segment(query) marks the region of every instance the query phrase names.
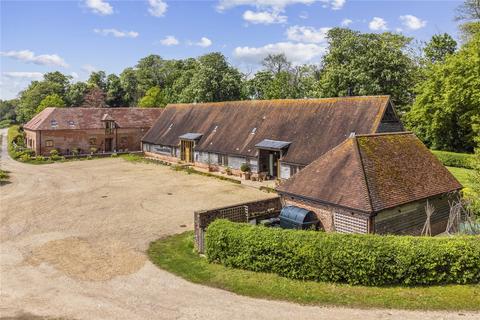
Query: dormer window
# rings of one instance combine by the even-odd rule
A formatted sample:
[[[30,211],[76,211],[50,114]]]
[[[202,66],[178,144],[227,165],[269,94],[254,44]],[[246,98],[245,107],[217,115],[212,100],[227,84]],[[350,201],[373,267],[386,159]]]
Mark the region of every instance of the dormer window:
[[[51,127],[54,128],[58,127],[58,122],[54,119],[52,119],[51,122]]]
[[[105,123],[106,129],[106,133],[108,134],[112,134],[116,126],[115,127],[115,122],[113,121],[106,121]]]
[[[68,123],[68,125],[72,127],[75,126],[75,122],[73,120],[69,120]]]

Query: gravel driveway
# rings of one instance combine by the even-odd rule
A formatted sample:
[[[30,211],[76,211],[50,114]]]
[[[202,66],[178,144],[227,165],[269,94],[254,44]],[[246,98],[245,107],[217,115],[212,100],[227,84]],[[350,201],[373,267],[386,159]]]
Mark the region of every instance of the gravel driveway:
[[[478,319],[480,315],[471,313],[417,312],[382,310],[359,310],[343,308],[306,307],[289,303],[267,301],[239,296],[227,292],[190,283],[157,268],[148,261],[144,253],[150,241],[161,237],[193,228],[193,211],[245,201],[265,198],[270,196],[255,189],[200,176],[176,172],[162,166],[129,163],[121,159],[102,159],[43,165],[27,165],[11,160],[6,154],[4,136],[1,157],[1,167],[11,172],[11,183],[0,187],[0,316],[4,319],[267,319],[447,319]]]

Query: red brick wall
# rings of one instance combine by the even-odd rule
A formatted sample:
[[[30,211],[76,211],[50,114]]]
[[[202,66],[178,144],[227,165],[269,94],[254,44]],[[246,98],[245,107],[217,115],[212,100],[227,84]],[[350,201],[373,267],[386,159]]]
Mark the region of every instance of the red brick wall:
[[[291,205],[303,208],[307,210],[315,212],[322,225],[324,230],[328,232],[334,232],[333,217],[333,208],[326,207],[310,202],[305,201],[300,199],[292,198],[287,196],[282,196],[282,200],[285,205]]]
[[[37,154],[49,155],[51,149],[57,149],[62,154],[66,154],[76,148],[80,148],[83,153],[89,153],[91,147],[95,147],[99,153],[105,150],[105,138],[112,138],[112,152],[116,145],[117,150],[140,151],[141,139],[149,128],[118,128],[116,134],[106,135],[104,129],[69,130],[59,130],[33,131],[25,130],[27,139],[34,139],[35,149]],[[53,141],[53,147],[47,147],[45,143],[49,140]],[[95,137],[95,145],[90,145],[90,139]]]

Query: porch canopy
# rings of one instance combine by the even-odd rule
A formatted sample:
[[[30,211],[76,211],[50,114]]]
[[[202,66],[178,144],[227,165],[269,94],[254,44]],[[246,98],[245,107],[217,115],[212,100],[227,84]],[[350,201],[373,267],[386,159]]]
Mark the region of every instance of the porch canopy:
[[[262,141],[255,145],[256,148],[261,149],[276,151],[281,151],[288,147],[291,143],[291,142],[273,140],[267,139],[262,140]]]
[[[200,139],[203,135],[204,134],[198,133],[187,133],[180,136],[179,135],[179,139],[184,140],[195,141]]]

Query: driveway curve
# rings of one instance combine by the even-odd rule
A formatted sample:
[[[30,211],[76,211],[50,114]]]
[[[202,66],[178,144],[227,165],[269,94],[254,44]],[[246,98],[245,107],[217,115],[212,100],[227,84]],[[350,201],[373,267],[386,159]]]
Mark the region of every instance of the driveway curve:
[[[6,130],[2,130],[1,168],[10,171],[11,183],[0,187],[0,319],[200,319],[422,319],[479,319],[479,313],[416,312],[392,310],[367,310],[343,308],[303,306],[290,303],[249,298],[216,289],[193,284],[157,268],[146,259],[145,251],[151,240],[193,228],[192,217],[194,210],[225,205],[247,200],[261,199],[270,196],[255,189],[232,184],[214,179],[177,172],[161,166],[128,163],[120,159],[98,159],[37,166],[19,163],[9,158],[6,151]]]

